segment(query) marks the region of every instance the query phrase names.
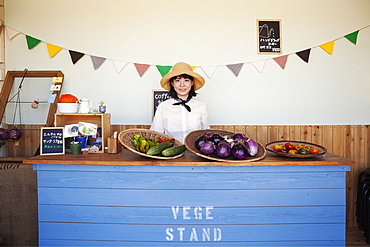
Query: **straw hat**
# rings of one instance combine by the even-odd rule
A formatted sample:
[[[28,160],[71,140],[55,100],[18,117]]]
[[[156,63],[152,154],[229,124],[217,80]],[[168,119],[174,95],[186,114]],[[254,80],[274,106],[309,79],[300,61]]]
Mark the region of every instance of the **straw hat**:
[[[170,79],[175,76],[181,75],[182,74],[186,74],[192,76],[194,79],[194,90],[198,90],[199,89],[204,85],[205,81],[203,77],[198,74],[194,72],[189,64],[183,62],[179,62],[174,65],[171,72],[167,73],[166,75],[162,77],[160,83],[163,88],[167,90],[170,90]]]

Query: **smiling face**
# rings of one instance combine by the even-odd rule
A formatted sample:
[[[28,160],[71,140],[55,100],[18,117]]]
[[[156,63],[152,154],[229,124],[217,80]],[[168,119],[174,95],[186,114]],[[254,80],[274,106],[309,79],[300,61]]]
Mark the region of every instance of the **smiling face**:
[[[183,76],[181,75],[176,77],[171,80],[171,84],[176,92],[178,97],[179,98],[185,100],[188,98],[189,93],[191,89],[194,84],[194,80],[188,77],[189,76]]]

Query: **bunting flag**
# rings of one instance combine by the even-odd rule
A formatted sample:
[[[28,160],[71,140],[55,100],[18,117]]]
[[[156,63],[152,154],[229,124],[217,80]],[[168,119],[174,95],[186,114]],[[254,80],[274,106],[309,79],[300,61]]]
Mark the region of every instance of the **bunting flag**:
[[[77,61],[78,61],[86,54],[75,51],[69,50],[70,56],[74,65],[75,63],[76,65]]]
[[[243,66],[243,63],[237,63],[239,64],[235,64],[227,65],[227,66],[234,74],[237,77],[239,74]]]
[[[262,60],[258,61],[252,62],[252,64],[261,74],[265,65],[266,60]]]
[[[118,73],[129,63],[127,62],[116,60],[112,60]]]
[[[30,36],[26,35],[27,45],[28,45],[28,49],[32,49],[33,48],[38,44],[42,41],[41,40],[34,38]]]
[[[106,59],[106,58],[94,56],[90,56],[93,64],[94,70],[98,69]]]
[[[156,65],[156,66],[162,77],[165,75],[171,70],[172,66],[164,66]]]
[[[16,35],[20,34],[20,32],[6,26],[6,30],[8,37],[9,41],[10,40],[16,36]]]
[[[282,69],[285,69],[288,57],[293,54],[295,54],[301,58],[304,62],[308,63],[311,49],[314,48],[319,47],[329,54],[332,55],[334,48],[334,44],[339,38],[326,43],[306,49],[301,51],[272,58]],[[236,77],[240,74],[241,70],[246,63],[250,63],[262,74],[266,61],[272,59],[267,57],[267,59],[256,61],[231,64],[226,64],[227,68],[229,68]],[[54,45],[45,42],[50,58],[53,58],[60,50],[64,49],[68,50],[73,64],[75,64],[86,54],[81,52],[74,51]],[[129,63],[133,63],[140,77],[142,77],[149,67],[155,64],[142,64],[131,62],[116,60],[111,59],[118,73]],[[210,79],[218,67],[223,65],[217,65],[207,66],[200,65],[196,66],[191,66],[192,70],[199,66]],[[359,32],[364,29],[370,27],[370,24],[364,27],[340,38],[347,38],[351,42],[356,46]],[[26,38],[29,51],[30,50],[43,41],[22,33]],[[0,25],[0,33],[5,28],[9,39],[10,40],[22,32],[20,32],[4,25]],[[94,69],[97,70],[104,62],[107,58],[90,55]],[[155,65],[160,73],[162,77],[168,73],[171,70],[172,66]]]
[[[61,47],[47,43],[46,43],[50,59],[51,58],[52,58],[63,48]]]
[[[273,58],[276,63],[283,69],[285,69],[285,66],[287,61],[288,55],[284,55],[282,56],[281,56]]]
[[[359,31],[359,30],[356,31],[351,33],[344,36],[346,38],[354,44],[355,44],[357,43],[357,39]]]
[[[218,66],[201,66],[202,69],[209,79],[210,78],[211,78],[213,74],[217,67]]]
[[[142,77],[142,76],[147,70],[150,66],[151,65],[146,64],[142,64],[134,63],[135,67],[136,67],[137,71],[138,72],[140,77]]]
[[[333,41],[328,42],[324,44],[320,45],[321,48],[329,54],[332,55],[334,47],[334,41],[335,43],[334,39]]]
[[[301,59],[307,63],[308,63],[309,59],[309,55],[310,55],[311,48],[304,50],[296,53],[296,55],[298,55]]]

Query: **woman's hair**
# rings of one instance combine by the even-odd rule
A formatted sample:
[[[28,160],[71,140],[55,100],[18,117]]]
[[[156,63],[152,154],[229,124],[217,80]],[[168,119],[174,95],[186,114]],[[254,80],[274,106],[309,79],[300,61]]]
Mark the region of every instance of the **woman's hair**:
[[[172,87],[172,82],[178,77],[186,79],[190,79],[190,80],[194,81],[194,77],[191,76],[187,74],[180,74],[182,75],[175,76],[170,79],[170,89],[169,94],[171,98],[177,99],[178,97],[178,96],[173,86]],[[191,98],[196,96],[197,94],[194,89],[194,85],[192,85],[191,89],[190,89],[188,98],[190,99]]]

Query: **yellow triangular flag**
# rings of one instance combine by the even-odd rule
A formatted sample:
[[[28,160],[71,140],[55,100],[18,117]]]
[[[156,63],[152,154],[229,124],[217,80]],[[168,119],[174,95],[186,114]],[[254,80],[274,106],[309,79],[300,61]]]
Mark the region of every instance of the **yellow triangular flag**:
[[[193,71],[196,67],[197,66],[191,66],[191,67]]]
[[[321,48],[329,54],[332,55],[334,47],[334,42],[336,41],[332,41],[328,42],[324,44],[320,45]]]
[[[49,55],[50,58],[54,57],[62,48],[62,47],[57,46],[47,43],[46,43]]]

